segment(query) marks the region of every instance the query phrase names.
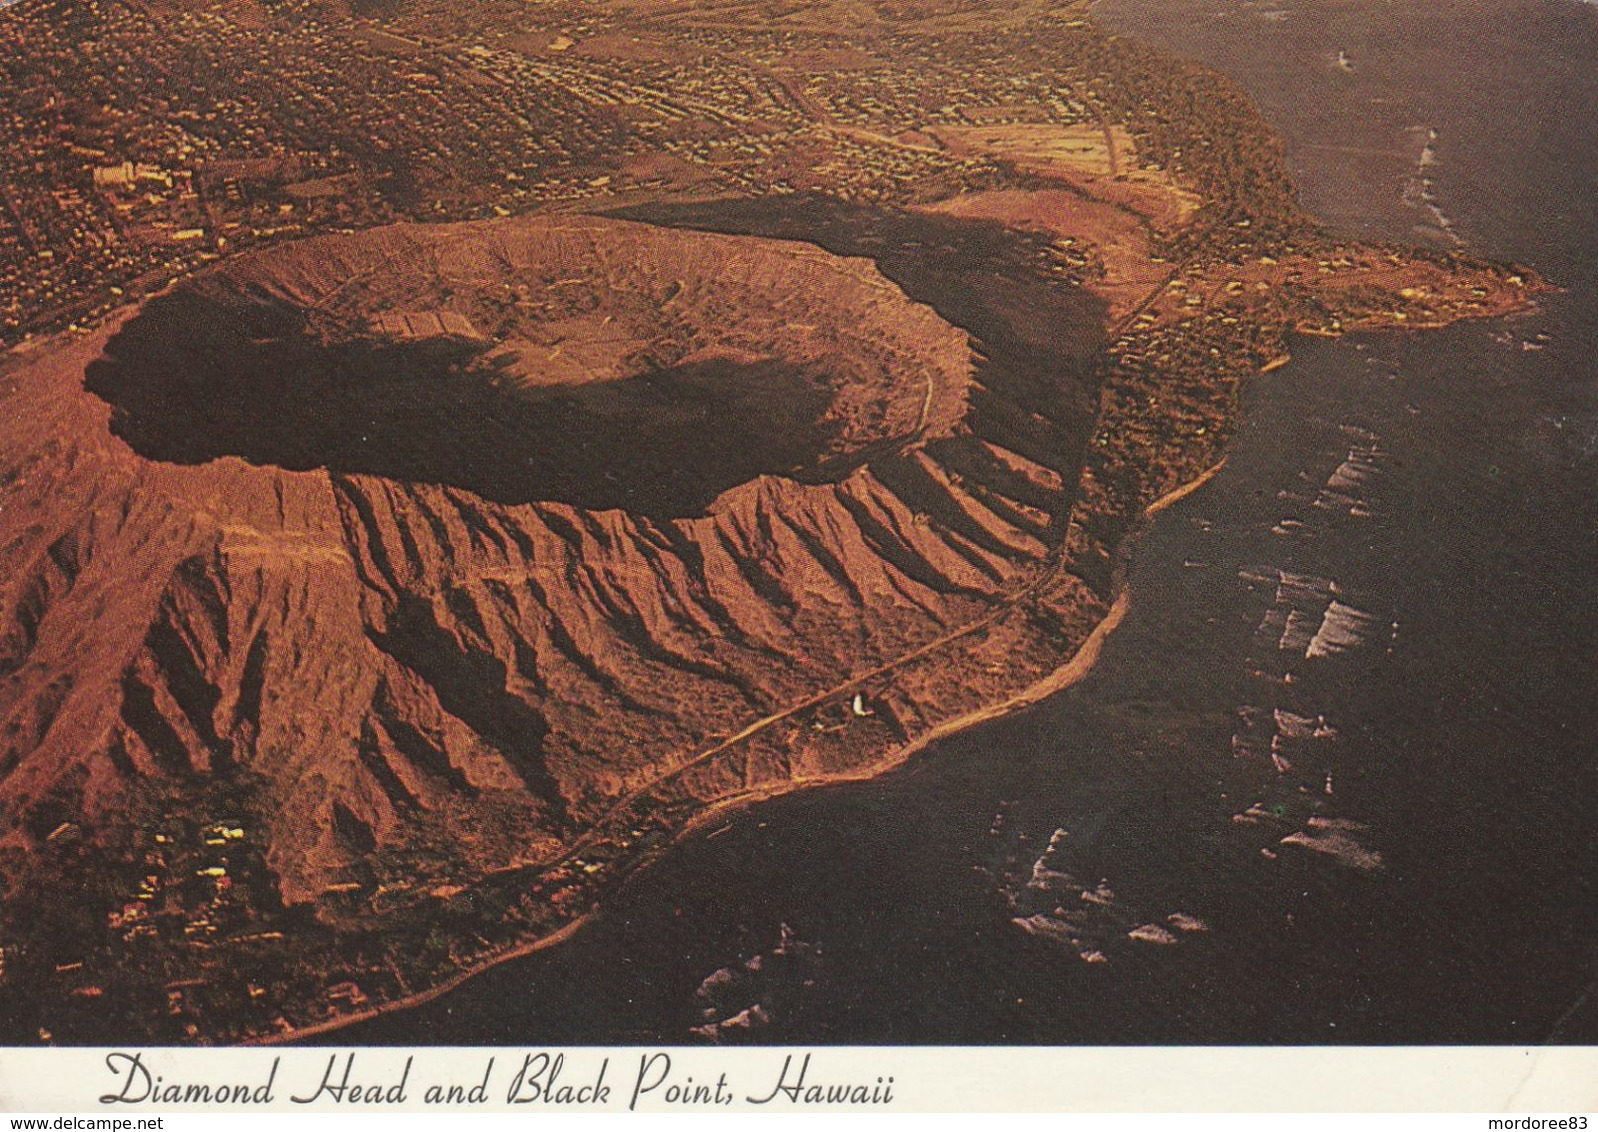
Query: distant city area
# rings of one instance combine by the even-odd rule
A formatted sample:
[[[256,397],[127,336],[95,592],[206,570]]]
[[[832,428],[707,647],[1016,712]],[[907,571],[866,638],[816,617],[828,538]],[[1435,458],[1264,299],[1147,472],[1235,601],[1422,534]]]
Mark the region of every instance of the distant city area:
[[[880,131],[1024,119],[1091,121],[1091,95],[1062,99],[1057,75],[973,58],[952,66],[944,45],[923,35],[886,34],[880,44],[896,61],[891,85],[851,37],[801,25],[785,32],[712,7],[702,18],[663,6],[662,25],[627,23],[583,5],[472,4],[407,4],[390,20],[314,2],[193,4],[99,0],[19,0],[1,23],[0,144],[7,154],[0,233],[0,314],[7,337],[79,323],[202,264],[264,243],[404,219],[465,219],[659,190],[791,192],[821,184],[850,199],[885,201],[937,195],[933,186],[993,177],[992,163],[942,152],[928,137],[896,138]]]
[[[0,326],[7,337],[81,324],[204,263],[271,242],[401,220],[456,220],[673,193],[764,195],[819,191],[849,201],[904,205],[1003,182],[1029,163],[1026,128],[1083,126],[1110,139],[1106,162],[1133,161],[1198,181],[1201,191],[1233,178],[1241,190],[1254,137],[1190,136],[1227,105],[1185,107],[1187,122],[1150,108],[1129,119],[1129,81],[1158,86],[1145,54],[1084,31],[1082,4],[1013,6],[1002,18],[958,6],[852,27],[831,18],[826,5],[767,12],[758,5],[641,5],[623,14],[586,4],[335,4],[316,0],[162,3],[157,0],[19,0],[0,22],[0,144],[11,159],[0,187]],[[1140,157],[1118,155],[1108,122],[1134,132]],[[1140,105],[1159,106],[1158,89],[1137,90]],[[1278,186],[1255,186],[1256,204]]]

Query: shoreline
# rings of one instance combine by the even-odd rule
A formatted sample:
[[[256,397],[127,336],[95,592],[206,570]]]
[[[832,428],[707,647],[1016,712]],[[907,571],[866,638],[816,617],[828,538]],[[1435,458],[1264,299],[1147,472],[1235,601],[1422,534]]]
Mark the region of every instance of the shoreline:
[[[557,945],[569,939],[598,912],[595,908],[572,920],[553,932],[518,945],[486,962],[464,968],[432,987],[401,998],[388,1001],[370,1009],[281,1033],[250,1038],[234,1044],[235,1048],[261,1047],[287,1045],[305,1038],[338,1031],[359,1023],[371,1021],[388,1014],[400,1012],[422,1006],[451,992],[475,977],[497,966]]]
[[[1081,681],[1095,668],[1107,639],[1120,626],[1131,607],[1130,588],[1122,578],[1116,596],[1099,622],[1059,667],[1005,699],[946,720],[859,770],[828,775],[790,779],[781,784],[718,799],[688,820],[667,844],[638,863],[631,872],[647,869],[659,857],[720,818],[800,791],[872,781],[901,767],[935,743],[982,724],[1025,710]],[[289,1045],[304,1039],[332,1033],[385,1016],[427,1005],[492,969],[568,941],[603,910],[597,905],[550,933],[521,943],[483,962],[468,966],[432,987],[370,1008],[283,1033],[250,1038],[236,1044],[240,1047]],[[1152,518],[1205,486],[1227,465],[1224,458],[1146,506],[1125,545],[1131,547]]]

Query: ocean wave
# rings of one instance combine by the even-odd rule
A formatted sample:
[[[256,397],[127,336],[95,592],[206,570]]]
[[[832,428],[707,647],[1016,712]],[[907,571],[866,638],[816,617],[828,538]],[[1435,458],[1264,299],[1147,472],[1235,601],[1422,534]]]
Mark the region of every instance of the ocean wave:
[[[1310,658],[1335,655],[1363,645],[1367,642],[1381,623],[1375,615],[1333,599],[1327,609],[1319,626],[1305,650],[1305,656]]]
[[[1054,945],[1087,964],[1105,964],[1140,944],[1168,948],[1210,931],[1204,919],[1181,907],[1160,915],[1151,915],[1152,908],[1130,906],[1121,899],[1107,877],[1087,883],[1079,879],[1083,853],[1068,828],[1056,827],[1041,852],[1026,850],[1027,837],[1016,831],[1006,863],[993,874],[998,889],[1008,902],[1010,923],[1029,936]]]
[[[1437,185],[1429,172],[1439,163],[1437,147],[1439,138],[1436,128],[1424,127],[1416,130],[1424,129],[1424,141],[1416,162],[1415,169],[1406,185],[1404,196],[1405,202],[1426,213],[1430,218],[1419,227],[1435,232],[1455,247],[1464,247],[1465,241],[1456,231],[1453,219],[1444,211],[1437,193]]]
[[[1281,840],[1280,845],[1301,848],[1330,858],[1340,865],[1362,871],[1374,871],[1382,869],[1385,863],[1381,853],[1366,846],[1360,836],[1368,832],[1365,825],[1345,819],[1313,817],[1306,824],[1306,828]]]
[[[716,1044],[735,1042],[767,1026],[793,1010],[797,1003],[813,990],[821,974],[821,947],[801,939],[786,922],[780,924],[777,942],[772,947],[713,971],[703,979],[693,994],[702,1023],[689,1029],[690,1035]]]

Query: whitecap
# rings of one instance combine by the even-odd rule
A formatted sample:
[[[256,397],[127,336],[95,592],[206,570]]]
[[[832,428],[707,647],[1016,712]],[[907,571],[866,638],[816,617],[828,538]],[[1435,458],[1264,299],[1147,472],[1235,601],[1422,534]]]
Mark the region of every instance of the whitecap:
[[[1150,923],[1138,926],[1127,933],[1129,938],[1136,941],[1167,946],[1176,944],[1178,940],[1176,935],[1166,928],[1159,925]]]
[[[1362,645],[1368,640],[1377,621],[1375,616],[1334,599],[1327,609],[1319,627],[1305,650],[1306,657],[1320,657],[1334,655]]]
[[[1356,835],[1365,831],[1366,827],[1358,823],[1342,819],[1317,818],[1309,819],[1305,829],[1282,839],[1281,845],[1300,847],[1329,857],[1341,865],[1363,871],[1374,871],[1385,867],[1380,853],[1361,844]]]

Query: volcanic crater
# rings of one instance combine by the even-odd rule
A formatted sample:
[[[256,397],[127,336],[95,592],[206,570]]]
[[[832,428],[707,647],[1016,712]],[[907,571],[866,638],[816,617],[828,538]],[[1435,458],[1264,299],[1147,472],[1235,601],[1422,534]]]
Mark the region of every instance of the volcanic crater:
[[[861,209],[829,216],[817,244],[796,239],[814,218],[800,206],[796,225],[766,219],[718,234],[692,222],[561,216],[384,228],[308,240],[229,261],[50,351],[15,355],[7,373],[0,563],[0,811],[10,819],[0,853],[41,860],[63,852],[59,829],[102,850],[150,843],[175,797],[190,822],[244,822],[259,873],[234,878],[259,916],[285,902],[342,925],[431,922],[437,894],[554,867],[586,843],[624,861],[713,802],[861,769],[1057,662],[1056,641],[1081,636],[1104,605],[1068,574],[1014,628],[978,630],[1049,564],[1063,537],[1094,400],[1101,302],[1037,272],[1035,243],[987,224]],[[500,931],[530,931],[545,912],[516,879],[501,894]]]
[[[318,468],[458,487],[499,503],[561,502],[592,510],[617,508],[666,519],[701,514],[723,491],[766,473],[817,483],[840,480],[872,454],[952,421],[972,367],[965,334],[908,300],[866,260],[832,256],[806,245],[664,230],[620,220],[575,219],[380,231],[352,239],[312,241],[292,252],[192,280],[153,300],[122,326],[88,370],[86,386],[114,407],[113,430],[146,458],[193,465],[228,455],[296,471]]]

